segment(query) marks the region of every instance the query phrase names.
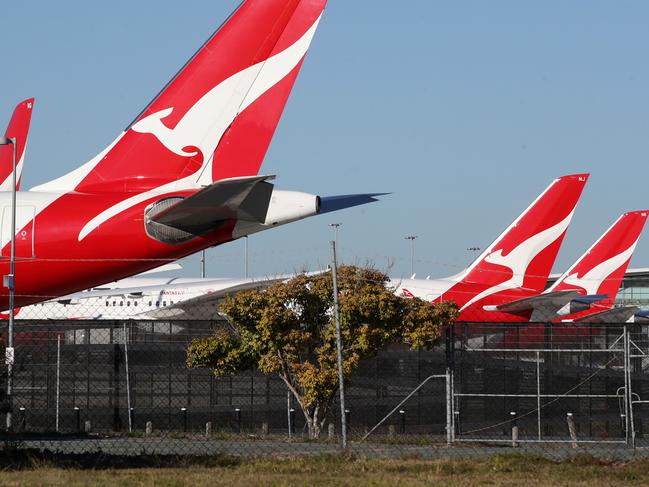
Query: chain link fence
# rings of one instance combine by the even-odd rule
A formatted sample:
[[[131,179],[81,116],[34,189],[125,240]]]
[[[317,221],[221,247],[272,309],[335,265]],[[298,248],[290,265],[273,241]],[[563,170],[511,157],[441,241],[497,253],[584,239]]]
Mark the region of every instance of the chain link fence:
[[[396,457],[409,455],[455,457],[488,454],[505,449],[535,452],[553,456],[566,456],[585,451],[612,458],[642,454],[649,445],[644,433],[649,432],[649,385],[644,372],[649,363],[649,327],[640,324],[506,323],[460,323],[448,329],[446,338],[433,350],[413,350],[395,343],[373,358],[363,361],[346,387],[346,411],[350,449],[362,455]],[[3,447],[45,450],[57,453],[101,453],[118,455],[313,454],[340,452],[340,409],[334,403],[319,439],[308,439],[306,420],[281,379],[252,370],[225,378],[216,378],[210,370],[186,368],[186,347],[195,339],[211,335],[217,328],[227,326],[223,320],[84,321],[18,320],[15,327],[14,397],[7,399],[2,378],[2,413],[13,411],[12,431],[0,434]]]

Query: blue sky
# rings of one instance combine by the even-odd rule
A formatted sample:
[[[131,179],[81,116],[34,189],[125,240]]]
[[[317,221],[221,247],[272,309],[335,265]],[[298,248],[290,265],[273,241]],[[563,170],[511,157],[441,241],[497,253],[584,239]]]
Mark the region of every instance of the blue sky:
[[[408,2],[331,0],[261,172],[278,175],[277,187],[327,195],[377,191],[394,193],[379,203],[297,223],[250,238],[251,271],[256,274],[271,274],[327,265],[332,231],[326,224],[341,221],[340,244],[345,262],[372,262],[398,276],[409,273],[410,253],[406,235],[416,234],[416,270],[420,276],[453,275],[471,260],[467,247],[485,247],[557,176],[580,171],[592,174],[554,269],[564,270],[621,212],[649,207],[647,188],[649,161],[649,64],[647,60],[649,3],[641,1],[450,1],[412,0]],[[0,20],[0,45],[4,54],[0,79],[0,125],[6,124],[16,102],[33,95],[37,97],[23,183],[28,188],[76,168],[108,145],[239,3],[231,0],[60,2],[22,0],[3,10]],[[208,273],[214,277],[243,274],[243,242],[234,242],[208,252]],[[649,267],[649,228],[639,243],[632,266]],[[188,276],[199,272],[196,257],[184,262]]]

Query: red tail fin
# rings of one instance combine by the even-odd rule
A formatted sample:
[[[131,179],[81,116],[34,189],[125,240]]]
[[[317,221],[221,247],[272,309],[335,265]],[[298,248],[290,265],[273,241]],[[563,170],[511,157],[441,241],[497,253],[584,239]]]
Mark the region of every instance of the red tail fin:
[[[512,290],[523,289],[540,293],[543,289],[555,260],[576,205],[588,178],[588,174],[578,174],[561,177],[555,180],[512,224],[504,233],[500,235],[460,277],[460,282],[444,293],[444,300],[455,300],[463,309],[490,296],[490,304],[499,304],[500,300],[493,301],[495,295],[507,295],[506,300],[512,300]]]
[[[16,139],[16,189],[19,190],[24,159],[34,101],[34,97],[20,102],[15,109],[7,129],[4,137]],[[13,183],[12,170],[13,172],[13,149],[11,145],[0,146],[0,191],[11,191]]]
[[[623,214],[553,285],[548,291],[578,290],[585,295],[607,295],[606,305],[610,307],[614,301],[627,268],[649,214],[649,210],[643,210]],[[599,305],[605,304],[599,301]]]
[[[77,189],[89,190],[112,189],[118,186],[137,192],[144,191],[177,181],[176,187],[198,187],[222,178],[257,174],[303,60],[319,22],[327,0],[247,0],[205,44],[132,124],[109,151],[91,162],[90,166],[64,181],[68,184],[78,182]]]

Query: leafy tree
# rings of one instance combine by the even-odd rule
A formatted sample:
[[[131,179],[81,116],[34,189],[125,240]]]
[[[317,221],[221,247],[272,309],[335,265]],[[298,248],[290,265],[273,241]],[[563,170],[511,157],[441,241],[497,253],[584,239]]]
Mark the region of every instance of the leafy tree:
[[[228,376],[255,366],[263,372],[281,377],[295,398],[305,417],[311,439],[319,436],[338,388],[338,373],[333,306],[333,287],[331,273],[312,276],[301,275],[263,290],[252,290],[240,292],[225,299],[220,310],[228,316],[232,331],[218,330],[213,336],[192,342],[187,351],[187,366],[192,367],[210,367],[217,376]],[[457,317],[457,307],[452,303],[433,304],[419,299],[399,297],[387,286],[389,279],[385,274],[373,269],[343,266],[338,269],[340,322],[343,342],[343,365],[345,380],[349,378],[361,360],[375,355],[388,344],[395,341],[404,341],[414,348],[430,347],[439,339],[442,328]]]

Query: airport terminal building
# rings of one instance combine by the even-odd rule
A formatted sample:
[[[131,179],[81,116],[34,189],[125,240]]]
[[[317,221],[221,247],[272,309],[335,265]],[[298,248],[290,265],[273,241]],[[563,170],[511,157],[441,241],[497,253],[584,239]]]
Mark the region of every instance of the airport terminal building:
[[[643,268],[639,269],[634,269],[625,276],[615,303],[622,305],[634,305],[639,306],[645,309],[649,308],[649,268]]]

